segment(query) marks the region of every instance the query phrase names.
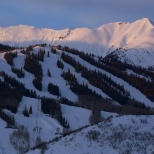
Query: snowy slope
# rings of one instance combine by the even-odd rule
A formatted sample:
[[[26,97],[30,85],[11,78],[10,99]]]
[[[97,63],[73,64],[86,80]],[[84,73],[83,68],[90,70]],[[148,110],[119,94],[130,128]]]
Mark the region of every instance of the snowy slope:
[[[30,134],[30,145],[31,147],[35,146],[35,141],[38,136],[40,136],[43,143],[44,142],[48,142],[61,134],[58,134],[63,132],[63,128],[59,123],[58,121],[46,115],[41,112],[40,101],[41,100],[25,97],[23,97],[18,109],[18,113],[14,114],[16,122],[17,126],[23,125],[23,126],[27,127]],[[76,107],[71,107],[66,105],[62,105],[62,111],[63,115],[67,118],[69,123],[70,123],[70,130],[78,129],[79,128],[89,124],[89,116],[91,112],[89,110]],[[9,137],[10,135],[14,130],[15,129],[6,128],[6,122],[4,122],[0,117],[0,130],[1,128],[0,135],[0,152],[1,154],[3,149],[6,154],[10,154],[10,150],[12,154],[16,154],[17,152],[12,146],[9,141]],[[29,109],[31,105],[32,107],[32,113],[29,117],[25,117],[22,113],[22,112],[25,107],[25,104],[27,109]],[[13,115],[13,113],[10,113],[10,111],[6,110],[4,111],[9,113]],[[35,128],[38,128],[38,131],[35,130]],[[103,112],[103,114],[105,114],[106,115],[107,114]],[[2,139],[6,138],[5,139],[5,140]]]
[[[0,139],[1,137],[0,142],[0,153],[3,154],[3,152],[7,154],[11,153],[10,152],[10,151],[15,154],[16,152],[16,151],[9,143],[8,145],[9,141],[9,136],[13,131],[13,129],[8,129],[4,128],[6,127],[6,122],[4,122],[1,118],[0,121],[0,131],[1,129],[0,134]]]
[[[149,122],[154,120],[154,116],[128,116],[116,117],[118,114],[101,111],[101,114],[105,119],[111,116],[115,117],[109,122],[87,128],[79,133],[71,135],[67,138],[63,138],[62,140],[51,145],[49,145],[49,149],[45,153],[52,153],[56,154],[61,153],[94,153],[96,148],[98,153],[119,153],[119,150],[131,150],[129,149],[123,149],[121,148],[127,144],[131,146],[132,142],[137,144],[133,145],[134,154],[138,150],[137,146],[146,153],[150,153],[154,147],[153,142],[154,141],[153,136],[154,135],[153,128],[153,124]],[[6,60],[4,58],[4,53],[0,53],[0,71],[5,71],[9,76],[14,77],[21,82],[24,83],[26,88],[34,90],[38,95],[57,99],[57,96],[51,94],[47,91],[47,87],[48,83],[52,82],[54,84],[59,86],[60,92],[62,97],[66,97],[70,100],[75,102],[78,98],[76,94],[71,91],[69,85],[66,85],[66,82],[61,76],[62,69],[58,68],[56,64],[61,55],[62,51],[58,51],[57,55],[50,52],[50,56],[48,57],[48,53],[51,49],[49,45],[44,47],[38,46],[34,47],[32,52],[37,53],[41,49],[45,50],[44,62],[40,62],[42,66],[43,72],[43,76],[42,81],[43,87],[42,91],[38,91],[33,85],[32,82],[34,78],[34,75],[25,71],[25,78],[18,78],[11,70],[11,66],[7,64]],[[40,105],[40,100],[26,97],[23,97],[20,103],[17,114],[14,115],[18,125],[23,125],[27,127],[30,134],[31,148],[35,145],[35,140],[38,135],[41,136],[42,141],[48,142],[61,134],[57,134],[57,129],[61,132],[63,131],[63,127],[59,123],[58,121],[42,113]],[[86,109],[70,106],[65,105],[61,105],[62,115],[66,118],[70,125],[70,130],[74,130],[89,124],[89,118],[91,111]],[[150,107],[154,107],[154,103],[147,98],[137,89],[133,87],[123,80],[113,75],[90,64],[77,56],[72,55],[74,54],[66,53],[73,57],[83,65],[92,70],[96,70],[101,72],[112,78],[117,84],[123,85],[126,90],[130,92],[130,97],[143,102]],[[13,154],[17,152],[13,148],[9,142],[9,136],[13,131],[13,129],[5,129],[6,123],[0,119],[0,126],[1,130],[0,135],[0,151],[3,147],[7,154],[11,153]],[[75,76],[79,83],[86,83],[90,89],[95,90],[99,94],[104,97],[109,97],[105,94],[99,89],[91,85],[86,79],[81,76],[81,73],[77,73],[73,67],[63,61],[64,65],[63,71],[70,69],[71,73],[75,74]],[[128,130],[131,130],[132,138],[127,138],[126,142],[120,143],[117,140],[114,146],[113,145],[114,140],[110,140],[115,134],[114,130],[119,130],[121,134],[122,130],[126,130],[125,135],[129,135]],[[17,57],[13,59],[15,68],[23,68],[24,64],[25,54],[20,53],[20,49],[17,49],[18,55]],[[100,135],[99,142],[87,141],[86,135],[89,130],[97,130],[101,133]],[[31,105],[33,109],[32,115],[28,118],[23,116],[22,112],[26,104],[29,109]],[[63,32],[63,39],[69,38],[72,32],[72,29],[68,34],[66,29]],[[139,141],[143,135],[150,138],[148,142],[148,139],[143,142],[139,143]],[[34,132],[34,128],[37,126],[41,128],[41,133]],[[140,133],[138,138],[134,138],[134,131]],[[51,73],[51,78],[47,74],[47,70],[49,69]],[[6,136],[6,140],[7,141],[3,142],[3,138],[4,134]],[[36,150],[34,153],[40,153],[40,150]],[[135,52],[140,52],[137,50],[132,50]],[[121,50],[117,52],[126,52]],[[62,146],[60,147],[57,152],[57,147]],[[30,28],[35,29],[34,26]],[[97,29],[103,29],[102,27]],[[33,153],[31,150],[29,153]],[[139,153],[143,153],[140,150]],[[68,146],[67,150],[65,147]],[[56,32],[60,34],[59,31]],[[117,146],[120,144],[120,147]],[[87,150],[87,146],[89,147]]]
[[[20,103],[18,110],[18,112],[15,116],[16,119],[18,124],[23,125],[27,124],[27,126],[29,125],[28,129],[29,127],[30,132],[33,132],[33,128],[37,126],[42,127],[42,131],[42,136],[41,136],[43,140],[49,140],[54,133],[55,133],[57,128],[60,128],[60,131],[62,131],[62,127],[56,120],[52,118],[47,116],[41,112],[41,105],[40,100],[35,99],[27,97],[23,97],[21,102]],[[28,110],[32,105],[33,112],[31,116],[30,114],[30,118],[24,117],[24,114],[23,116],[22,111],[24,110],[25,104]],[[51,136],[48,135],[51,134]],[[43,127],[41,126],[45,126]]]
[[[112,54],[113,55],[117,56],[120,61],[125,62],[139,66],[141,66],[145,68],[148,68],[150,65],[150,67],[154,67],[154,50],[153,45],[150,45],[149,48],[126,48],[128,47],[121,48],[116,51],[113,51]]]
[[[97,66],[94,66],[85,61],[78,56],[76,56],[72,54],[69,55],[72,56],[74,59],[75,57],[75,60],[80,62],[82,65],[87,67],[88,69],[93,70],[98,70],[98,71],[103,73],[107,75],[107,76],[112,78],[113,81],[117,81],[115,82],[117,83],[124,86],[127,91],[129,91],[130,94],[132,98],[133,98],[141,102],[144,102],[146,106],[147,105],[153,107],[154,107],[154,103],[144,96],[139,90],[134,87],[130,85],[122,79],[119,78],[113,75],[108,72],[106,72],[106,71],[96,67]],[[102,96],[107,98],[108,96],[104,94],[102,95],[98,89],[97,92],[98,94],[99,92]]]
[[[150,154],[153,152],[154,148],[154,124],[150,121],[154,120],[154,116],[120,116],[112,118],[111,119],[103,122],[97,125],[92,126],[75,133],[73,133],[63,138],[56,142],[53,142],[49,144],[48,143],[44,153],[47,154],[53,153],[54,154],[61,154],[61,153],[65,154],[69,153],[80,154],[86,154],[84,153],[92,154],[96,153],[98,154],[115,153],[113,154],[126,153],[145,153]],[[95,136],[89,136],[88,137],[89,131],[98,133],[96,139],[91,139]],[[26,154],[38,154],[41,150],[38,149],[33,151],[33,150],[30,151]]]
[[[120,47],[135,48],[142,48],[149,49],[153,47],[154,43],[153,39],[154,35],[154,28],[152,23],[149,19],[145,18],[143,18],[132,23],[126,22],[119,22],[107,24],[103,25],[96,29],[82,28],[75,29],[73,30],[68,28],[68,29],[61,30],[45,29],[39,29],[34,27],[22,25],[16,26],[7,27],[7,28],[0,27],[0,43],[2,43],[17,46],[26,46],[30,44],[42,43],[53,44],[53,45],[58,44],[66,45],[72,47],[76,48],[83,51],[93,53],[99,55],[105,56],[106,55],[108,50],[112,51]]]
[[[27,89],[31,89],[37,92],[38,95],[43,96],[54,98],[55,98],[56,100],[57,96],[50,94],[47,89],[48,85],[50,82],[58,86],[60,91],[61,96],[66,98],[74,102],[76,102],[78,97],[76,94],[71,91],[69,85],[66,85],[66,81],[61,77],[62,69],[58,68],[56,63],[58,59],[60,59],[62,51],[58,51],[58,54],[49,53],[51,54],[48,58],[47,54],[51,49],[48,45],[43,48],[39,46],[35,47],[32,52],[37,53],[40,49],[41,48],[45,50],[44,62],[40,62],[42,66],[43,72],[42,84],[43,88],[42,91],[37,90],[32,83],[34,78],[34,75],[26,71],[25,72],[25,77],[23,78],[17,78],[17,77],[11,70],[11,66],[7,64],[7,63],[3,57],[5,53],[0,53],[0,69],[1,71],[5,71],[8,75],[14,77],[18,80],[24,84]],[[81,65],[85,66],[89,69],[95,71],[93,70],[97,70],[102,73],[108,75],[106,76],[111,77],[112,80],[121,85],[130,93],[130,97],[142,102],[147,106],[154,107],[154,103],[151,101],[143,94],[140,91],[123,80],[115,76],[110,73],[98,68],[97,67],[90,64],[79,57],[69,53],[69,56],[73,57],[77,61],[79,61]],[[80,84],[84,83],[88,85],[88,87],[94,91],[94,90],[103,97],[107,98],[111,98],[103,92],[103,91],[96,87],[95,87],[89,83],[89,81],[81,76],[81,73],[77,73],[73,67],[63,61],[64,65],[64,67],[63,71],[68,71],[66,70],[70,69],[71,73],[74,74]],[[21,53],[19,49],[16,51],[18,52],[18,56],[13,60],[14,62],[14,66],[17,68],[23,68],[24,64],[25,55]],[[48,77],[47,72],[48,68],[49,69],[51,73],[51,77]]]
[[[48,117],[41,112],[39,108],[38,110],[38,104],[40,107],[40,101],[38,101],[38,100],[26,97],[23,97],[23,98],[19,106],[18,112],[15,114],[14,114],[16,122],[17,127],[18,126],[22,125],[28,128],[28,130],[30,134],[30,145],[32,148],[35,144],[35,140],[38,135],[41,137],[42,141],[48,141],[56,136],[55,133],[56,133],[56,129],[59,128],[61,132],[62,130],[62,126],[54,119]],[[17,152],[10,143],[9,138],[10,134],[16,129],[6,128],[5,129],[6,125],[6,122],[5,122],[0,119],[0,130],[1,128],[0,135],[0,153],[3,154],[4,151],[6,153],[4,154],[8,154],[11,152],[12,154],[16,154]],[[22,112],[26,104],[27,109],[28,108],[29,108],[31,104],[33,111],[32,116],[31,114],[29,118],[23,116]],[[40,129],[41,127],[41,132],[34,132],[34,128],[38,126]],[[9,112],[10,111],[5,110],[5,112]],[[36,114],[38,114],[38,117],[36,117]],[[13,113],[11,113],[12,114],[13,116]],[[36,122],[37,120],[37,124]]]
[[[73,130],[76,129],[80,128],[86,125],[89,125],[89,117],[91,113],[91,111],[86,109],[74,107],[72,106],[63,105],[62,103],[61,108],[62,112],[64,117],[68,120],[69,124],[71,125]]]

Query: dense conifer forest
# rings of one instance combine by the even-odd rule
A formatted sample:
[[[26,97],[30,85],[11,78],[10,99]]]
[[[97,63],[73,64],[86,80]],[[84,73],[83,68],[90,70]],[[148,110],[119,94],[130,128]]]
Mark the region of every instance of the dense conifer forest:
[[[114,100],[123,105],[128,105],[135,106],[141,108],[146,108],[143,102],[139,102],[135,100],[130,98],[129,96],[129,92],[127,92],[124,88],[124,87],[119,85],[110,78],[109,78],[104,74],[98,71],[93,71],[88,69],[84,66],[83,66],[73,58],[70,56],[64,53],[62,53],[61,57],[64,61],[68,63],[75,68],[76,71],[81,73],[81,76],[87,79],[93,86],[97,87],[103,91],[105,93],[110,96]]]

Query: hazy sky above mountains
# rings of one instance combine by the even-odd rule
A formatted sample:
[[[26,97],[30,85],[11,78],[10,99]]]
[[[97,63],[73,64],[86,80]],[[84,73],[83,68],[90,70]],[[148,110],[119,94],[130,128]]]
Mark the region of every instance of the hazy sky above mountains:
[[[154,0],[12,0],[14,1],[8,0],[0,0],[0,26],[10,26],[22,24],[23,25],[31,25],[40,28],[46,27],[47,28],[60,29],[69,28],[67,27],[74,28],[83,27],[96,28],[103,24],[112,22],[121,21],[129,21],[131,22],[145,17],[150,19],[154,22],[154,13],[153,9],[154,5]]]

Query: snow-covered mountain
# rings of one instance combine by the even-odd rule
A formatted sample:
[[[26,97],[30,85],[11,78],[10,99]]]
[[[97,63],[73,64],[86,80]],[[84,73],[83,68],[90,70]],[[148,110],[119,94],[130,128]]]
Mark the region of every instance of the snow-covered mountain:
[[[0,43],[15,46],[26,46],[31,45],[45,43],[52,45],[64,45],[86,52],[95,54],[104,57],[110,53],[117,50],[121,49],[122,53],[120,57],[123,61],[127,60],[133,63],[137,63],[137,65],[141,65],[145,67],[149,66],[154,65],[153,61],[154,53],[154,25],[148,18],[144,18],[131,23],[127,22],[119,22],[106,24],[99,27],[95,29],[84,28],[72,29],[68,28],[68,29],[61,30],[45,29],[47,28],[40,29],[30,26],[23,25],[7,27],[0,27]],[[133,56],[132,58],[132,51],[134,55],[138,55],[137,57]],[[146,56],[146,60],[149,63],[145,63],[145,58]],[[127,52],[124,51],[127,50]]]
[[[103,25],[96,29],[82,28],[74,29],[55,30],[42,28],[44,29],[39,29],[34,27],[21,25],[17,26],[13,26],[4,28],[5,27],[0,27],[0,43],[9,44],[9,45],[18,46],[25,46],[31,44],[41,43],[54,44],[60,44],[65,45],[76,48],[83,51],[94,53],[105,56],[107,51],[112,47],[112,48],[116,49],[120,47],[135,48],[147,48],[147,49],[151,48],[154,44],[153,38],[154,36],[154,28],[153,24],[149,19],[145,18],[143,18],[132,23],[126,22],[119,22],[107,24]]]
[[[18,152],[29,151],[28,154],[49,153],[57,154],[64,153],[99,153],[153,153],[154,144],[154,126],[151,121],[153,121],[154,97],[153,87],[154,75],[153,69],[147,69],[135,66],[138,65],[146,67],[154,67],[154,27],[152,22],[145,18],[132,23],[120,22],[103,25],[96,29],[90,29],[86,28],[58,30],[46,29],[38,29],[34,27],[20,25],[12,27],[0,28],[0,43],[12,46],[24,47],[15,49],[10,52],[0,51],[0,86],[1,90],[0,97],[0,153],[13,154]],[[91,127],[93,115],[97,115],[96,122],[104,121]],[[10,116],[14,116],[15,124],[10,126],[9,124]],[[52,47],[52,45],[63,45],[60,49],[56,46]],[[29,149],[38,146],[34,151]],[[64,46],[64,45],[77,49],[75,50]],[[84,52],[93,53],[93,55],[83,53]],[[24,115],[28,110],[29,116]],[[35,46],[26,47],[33,44]],[[32,107],[32,113],[29,112]],[[85,51],[82,53],[78,50]],[[6,114],[10,115],[9,116],[3,116]],[[14,95],[18,96],[15,99]],[[57,94],[57,87],[59,92]],[[48,101],[41,101],[46,99]],[[46,43],[46,45],[41,44]]]

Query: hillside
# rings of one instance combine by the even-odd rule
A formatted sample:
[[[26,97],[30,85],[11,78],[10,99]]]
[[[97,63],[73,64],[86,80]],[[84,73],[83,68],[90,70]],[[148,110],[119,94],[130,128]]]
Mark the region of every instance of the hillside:
[[[84,70],[90,71],[86,73],[92,73],[93,76],[98,76],[95,78],[102,82],[110,84],[115,88],[121,91],[126,91],[123,93],[130,93],[123,95],[128,95],[128,97],[133,98],[138,101],[143,103],[147,106],[154,107],[153,102],[153,97],[147,95],[142,91],[141,87],[135,86],[133,82],[129,81],[124,77],[115,72],[111,69],[113,64],[105,60],[107,59],[101,60],[101,57],[97,57],[85,54],[82,52],[77,51],[77,53],[73,52],[74,50],[68,48],[64,48],[65,51],[59,50],[53,50],[52,52],[52,47],[46,45],[45,47],[37,46],[32,47],[27,53],[28,48],[22,49],[18,49],[13,52],[18,55],[12,59],[13,64],[9,64],[9,59],[5,60],[5,53],[0,54],[1,59],[0,62],[0,68],[1,72],[5,72],[9,76],[14,77],[18,81],[25,85],[25,88],[33,90],[38,94],[36,95],[50,97],[55,99],[59,96],[67,98],[71,101],[76,102],[79,94],[79,92],[75,92],[71,87],[73,86],[72,80],[69,76],[75,75],[74,81],[81,86],[88,85],[87,90],[92,90],[91,92],[93,96],[99,96],[106,98],[111,98],[110,93],[101,89],[97,83],[93,83],[89,77],[84,74]],[[134,65],[124,66],[126,65],[117,61],[115,64],[115,69],[119,69],[120,72],[127,73],[128,78],[133,77],[130,75],[135,75],[133,80],[135,80],[137,76],[139,80],[143,80],[143,84],[147,82],[150,87],[150,83],[153,79],[153,71],[143,69],[138,67],[134,69]],[[48,84],[51,83],[59,87],[59,94],[50,93],[48,90]],[[32,84],[37,76],[41,76],[42,79],[40,81],[42,85],[40,90],[36,85]],[[20,72],[21,67],[24,74],[24,77],[17,77],[17,72],[14,72],[15,70]],[[140,74],[136,69],[142,69],[140,71],[145,71],[145,74]],[[37,71],[36,73],[34,72],[39,66],[41,70],[41,74]],[[31,64],[37,65],[32,68]],[[105,79],[102,81],[99,78],[101,77]],[[97,70],[99,72],[99,76],[95,71]],[[39,62],[35,64],[36,59]],[[40,59],[36,57],[40,55]],[[57,63],[61,63],[62,67]],[[109,88],[111,86],[105,85]],[[66,74],[68,77],[63,76]],[[9,55],[12,53],[8,53],[8,57]],[[123,67],[126,67],[124,71]],[[142,79],[148,79],[147,81]],[[78,64],[80,66],[75,66]],[[115,101],[119,103],[116,99]],[[111,64],[111,68],[109,67]],[[15,69],[13,72],[13,68]],[[48,73],[50,73],[50,77]]]
[[[81,28],[73,30],[68,29],[57,31],[49,29],[40,29],[23,25],[5,28],[0,27],[0,42],[6,45],[0,45],[0,130],[0,153],[12,154],[28,152],[28,154],[43,153],[47,154],[51,153],[55,154],[66,153],[152,153],[154,148],[153,141],[154,131],[152,122],[154,113],[154,73],[153,69],[154,63],[153,39],[154,35],[153,24],[149,19],[143,19],[130,23],[119,22],[104,25],[96,29]],[[6,140],[3,140],[4,136]]]
[[[146,153],[148,154],[153,153],[154,146],[153,141],[154,143],[154,130],[153,132],[154,127],[153,123],[151,123],[154,117],[152,116],[122,116],[118,117],[112,118],[96,125],[85,128],[80,131],[79,131],[69,134],[66,136],[57,140],[48,143],[38,149],[29,151],[27,154],[37,154],[42,152],[43,153],[48,154],[52,153],[57,154],[63,153],[86,154],[84,153],[92,154],[96,153],[98,154],[115,153],[113,154],[126,153]]]

